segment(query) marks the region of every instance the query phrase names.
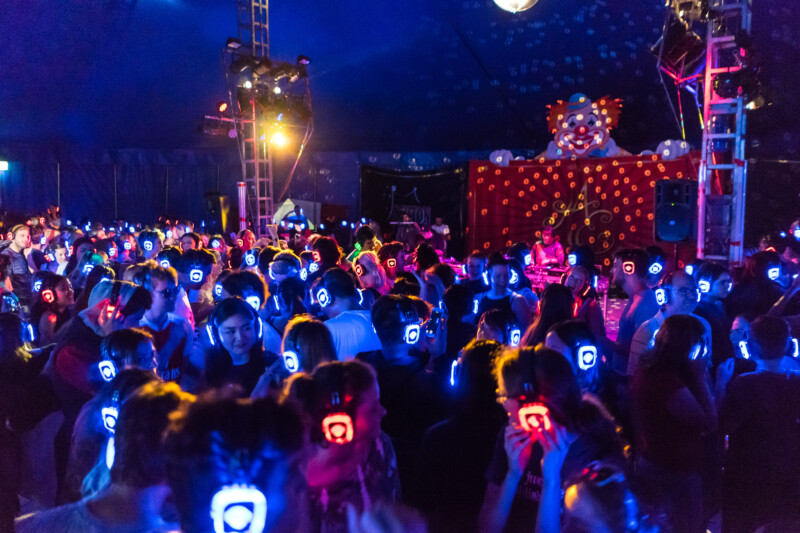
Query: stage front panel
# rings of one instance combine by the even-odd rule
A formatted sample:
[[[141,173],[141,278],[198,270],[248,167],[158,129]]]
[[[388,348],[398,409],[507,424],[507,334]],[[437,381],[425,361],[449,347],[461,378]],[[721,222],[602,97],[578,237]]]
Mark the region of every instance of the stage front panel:
[[[653,244],[654,194],[656,180],[671,178],[697,180],[699,153],[693,153],[671,161],[665,161],[656,155],[558,160],[512,161],[508,167],[498,167],[487,161],[472,161],[470,165],[469,188],[469,225],[467,231],[469,251],[488,252],[505,249],[515,242],[524,241],[532,244],[540,238],[540,233],[545,224],[552,225],[556,234],[564,246],[588,245],[593,249],[599,263],[610,267],[614,251],[622,248],[643,247]]]

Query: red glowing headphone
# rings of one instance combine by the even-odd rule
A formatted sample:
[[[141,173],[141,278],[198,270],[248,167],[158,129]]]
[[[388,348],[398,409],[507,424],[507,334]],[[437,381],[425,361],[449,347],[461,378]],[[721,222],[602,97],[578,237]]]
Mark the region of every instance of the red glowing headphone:
[[[122,286],[122,282],[116,282],[112,281],[112,290],[109,299],[109,303],[107,307],[107,318],[112,319],[114,316],[118,306],[120,293]],[[120,315],[123,310],[124,306],[118,310]]]
[[[352,417],[346,412],[348,400],[347,396],[342,403],[343,391],[342,374],[340,370],[339,374],[339,385],[336,390],[331,395],[331,400],[328,406],[328,413],[322,421],[322,428],[325,438],[328,442],[341,445],[352,441],[354,436],[354,423]]]
[[[521,427],[526,431],[534,433],[540,430],[549,430],[553,427],[548,407],[544,403],[537,401],[532,401],[538,397],[533,386],[532,379],[534,378],[531,360],[534,355],[524,352],[520,354],[522,358],[522,369],[525,380],[523,387],[524,394],[518,398],[521,405],[517,413],[518,420]]]
[[[55,297],[54,292],[52,289],[46,289],[41,292],[42,300],[47,303],[52,303],[55,301]]]

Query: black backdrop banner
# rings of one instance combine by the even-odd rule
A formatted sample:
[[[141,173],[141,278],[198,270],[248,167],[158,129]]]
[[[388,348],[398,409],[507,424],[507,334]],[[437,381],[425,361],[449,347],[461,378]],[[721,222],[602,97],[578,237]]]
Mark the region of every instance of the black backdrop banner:
[[[441,217],[450,228],[452,239],[448,244],[448,256],[462,258],[464,249],[463,230],[466,224],[468,177],[467,166],[459,166],[433,171],[414,172],[389,170],[363,164],[361,168],[361,212],[363,216],[377,221],[385,233],[394,233],[397,227],[389,223],[400,221],[404,212],[408,213],[419,222],[430,225],[435,217]]]

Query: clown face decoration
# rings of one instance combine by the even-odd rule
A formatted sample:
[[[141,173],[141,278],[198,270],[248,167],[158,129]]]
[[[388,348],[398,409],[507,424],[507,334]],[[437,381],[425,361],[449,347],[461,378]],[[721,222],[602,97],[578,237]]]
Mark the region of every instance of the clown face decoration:
[[[621,108],[621,100],[604,97],[594,103],[585,95],[579,93],[574,95],[566,102],[559,100],[557,104],[550,106],[547,118],[549,128],[554,137],[543,156],[549,159],[560,159],[574,157],[610,157],[628,154],[619,148],[610,136],[610,131],[617,125]]]

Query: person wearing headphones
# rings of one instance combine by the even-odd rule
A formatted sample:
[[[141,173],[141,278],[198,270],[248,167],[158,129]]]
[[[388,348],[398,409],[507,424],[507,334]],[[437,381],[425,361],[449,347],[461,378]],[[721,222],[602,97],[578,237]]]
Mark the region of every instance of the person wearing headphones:
[[[325,322],[333,338],[338,359],[342,361],[353,359],[358,353],[376,350],[380,348],[380,342],[372,324],[370,312],[363,309],[359,303],[361,298],[352,277],[346,272],[340,268],[332,268],[327,270],[320,280],[312,289],[312,293],[316,302],[321,306],[322,312],[327,318]]]
[[[373,368],[359,361],[335,361],[318,365],[311,374],[299,373],[292,376],[287,383],[285,398],[300,406],[310,424],[310,445],[307,449],[306,475],[310,504],[311,531],[347,533],[347,510],[350,505],[359,513],[400,499],[398,468],[392,443],[387,435],[381,431],[381,422],[386,412],[381,402],[381,392]]]
[[[564,284],[572,291],[575,302],[574,318],[586,322],[596,339],[606,339],[605,323],[597,292],[594,287],[595,274],[593,269],[577,263],[569,269]]]
[[[694,314],[706,320],[710,325],[712,334],[713,350],[711,354],[711,360],[714,368],[727,359],[733,356],[734,348],[730,341],[729,337],[732,321],[725,311],[725,301],[732,287],[732,279],[730,274],[724,266],[706,260],[695,273],[701,297]]]
[[[229,385],[239,385],[243,390],[243,396],[250,396],[260,377],[269,369],[269,374],[276,374],[282,362],[275,354],[266,352],[261,341],[264,327],[263,323],[257,312],[243,299],[236,297],[223,299],[216,307],[210,316],[206,331],[208,343],[205,352],[205,380],[208,386],[217,388]]]
[[[653,344],[653,339],[666,318],[673,315],[690,315],[696,317],[704,327],[705,333],[704,337],[708,350],[707,355],[709,359],[712,352],[712,334],[711,327],[707,320],[694,314],[699,300],[699,290],[694,278],[681,270],[676,270],[664,277],[656,291],[656,298],[661,307],[654,317],[647,321],[638,328],[632,340],[627,369],[627,376],[634,376],[638,367],[647,365],[647,355]]]

